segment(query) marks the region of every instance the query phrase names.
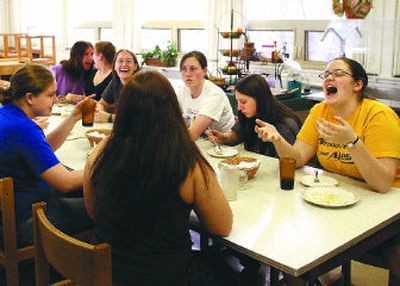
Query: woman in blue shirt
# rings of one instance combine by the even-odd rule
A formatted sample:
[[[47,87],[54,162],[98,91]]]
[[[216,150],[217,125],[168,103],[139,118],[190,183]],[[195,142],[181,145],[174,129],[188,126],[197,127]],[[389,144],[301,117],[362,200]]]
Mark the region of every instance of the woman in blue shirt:
[[[12,76],[9,89],[0,89],[0,102],[4,105],[0,109],[0,177],[12,177],[14,182],[18,245],[28,245],[32,243],[32,233],[31,204],[38,201],[47,201],[48,216],[56,226],[66,233],[72,234],[80,232],[90,227],[91,222],[85,211],[82,198],[66,198],[62,195],[82,188],[83,178],[82,170],[68,171],[59,161],[54,153],[63,143],[75,125],[77,121],[81,119],[81,103],[77,104],[73,112],[53,131],[46,136],[41,129],[32,119],[38,116],[50,116],[56,99],[56,83],[52,72],[42,65],[28,64]]]

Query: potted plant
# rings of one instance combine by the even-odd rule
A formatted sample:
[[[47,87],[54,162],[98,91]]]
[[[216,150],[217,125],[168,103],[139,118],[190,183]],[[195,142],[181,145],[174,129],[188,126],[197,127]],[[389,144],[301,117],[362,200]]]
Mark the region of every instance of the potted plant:
[[[150,51],[143,53],[142,54],[142,66],[145,62],[147,64],[145,65],[161,66],[169,67],[174,65],[175,67],[178,54],[176,46],[174,43],[170,43],[165,49],[161,49],[157,44],[154,49]]]

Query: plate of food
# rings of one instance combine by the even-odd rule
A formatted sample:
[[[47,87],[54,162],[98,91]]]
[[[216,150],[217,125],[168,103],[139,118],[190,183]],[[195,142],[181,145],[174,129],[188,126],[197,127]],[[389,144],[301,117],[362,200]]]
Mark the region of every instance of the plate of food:
[[[336,187],[322,187],[320,188],[316,187],[308,188],[303,191],[302,195],[303,199],[310,203],[320,206],[333,208],[344,207],[350,206],[358,202],[360,199],[359,195],[345,189]]]
[[[328,176],[322,175],[321,175],[317,177],[314,175],[306,175],[301,178],[301,183],[306,186],[313,187],[332,187],[338,185],[338,181],[334,178]]]
[[[220,158],[224,158],[236,156],[238,154],[238,150],[234,149],[235,148],[222,147],[219,149],[215,147],[208,150],[207,153],[208,154],[211,156]]]

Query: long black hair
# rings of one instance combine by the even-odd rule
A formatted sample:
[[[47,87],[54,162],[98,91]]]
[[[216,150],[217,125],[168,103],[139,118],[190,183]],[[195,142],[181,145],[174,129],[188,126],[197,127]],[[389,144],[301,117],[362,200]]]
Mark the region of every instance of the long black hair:
[[[245,147],[255,144],[253,143],[258,140],[257,135],[254,130],[255,126],[255,119],[257,118],[276,126],[279,123],[284,123],[285,118],[291,118],[300,126],[302,125],[302,121],[297,114],[292,111],[292,110],[275,99],[267,82],[261,75],[253,74],[239,80],[235,86],[235,90],[247,96],[254,98],[257,106],[256,111],[256,115],[252,118],[248,118],[239,111],[238,114],[238,119],[245,132],[245,138],[248,139],[244,141]]]
[[[200,152],[196,145],[190,138],[186,125],[183,120],[175,92],[169,81],[158,72],[151,71],[137,73],[127,83],[122,90],[116,112],[115,122],[109,140],[106,144],[104,150],[95,161],[94,168],[91,179],[96,192],[95,215],[95,221],[106,213],[108,217],[113,223],[129,220],[136,220],[131,223],[147,223],[156,216],[162,207],[178,197],[180,185],[194,167],[198,161],[204,176],[205,167],[209,165]]]
[[[61,61],[62,68],[71,79],[75,80],[79,80],[82,74],[86,75],[85,76],[85,81],[89,77],[90,71],[85,71],[82,64],[82,60],[85,55],[87,48],[93,48],[93,46],[90,42],[82,41],[75,42],[70,51],[70,59]],[[92,65],[93,67],[93,62]]]

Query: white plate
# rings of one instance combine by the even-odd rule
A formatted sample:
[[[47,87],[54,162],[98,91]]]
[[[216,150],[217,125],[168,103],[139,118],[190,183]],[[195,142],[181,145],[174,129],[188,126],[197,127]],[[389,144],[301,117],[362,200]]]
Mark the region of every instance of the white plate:
[[[338,181],[334,178],[327,176],[320,175],[318,178],[319,180],[319,182],[314,182],[315,176],[313,175],[307,175],[302,177],[301,182],[303,185],[311,187],[329,187],[336,186],[338,183]]]
[[[214,157],[223,158],[236,156],[238,153],[237,149],[231,148],[222,147],[222,152],[223,153],[219,154],[216,153],[214,148],[209,149],[207,152],[210,155]]]
[[[302,194],[303,199],[309,202],[320,206],[336,208],[334,207],[343,207],[352,205],[359,201],[360,197],[354,193],[341,188],[335,187],[324,187],[320,188],[307,188]]]

